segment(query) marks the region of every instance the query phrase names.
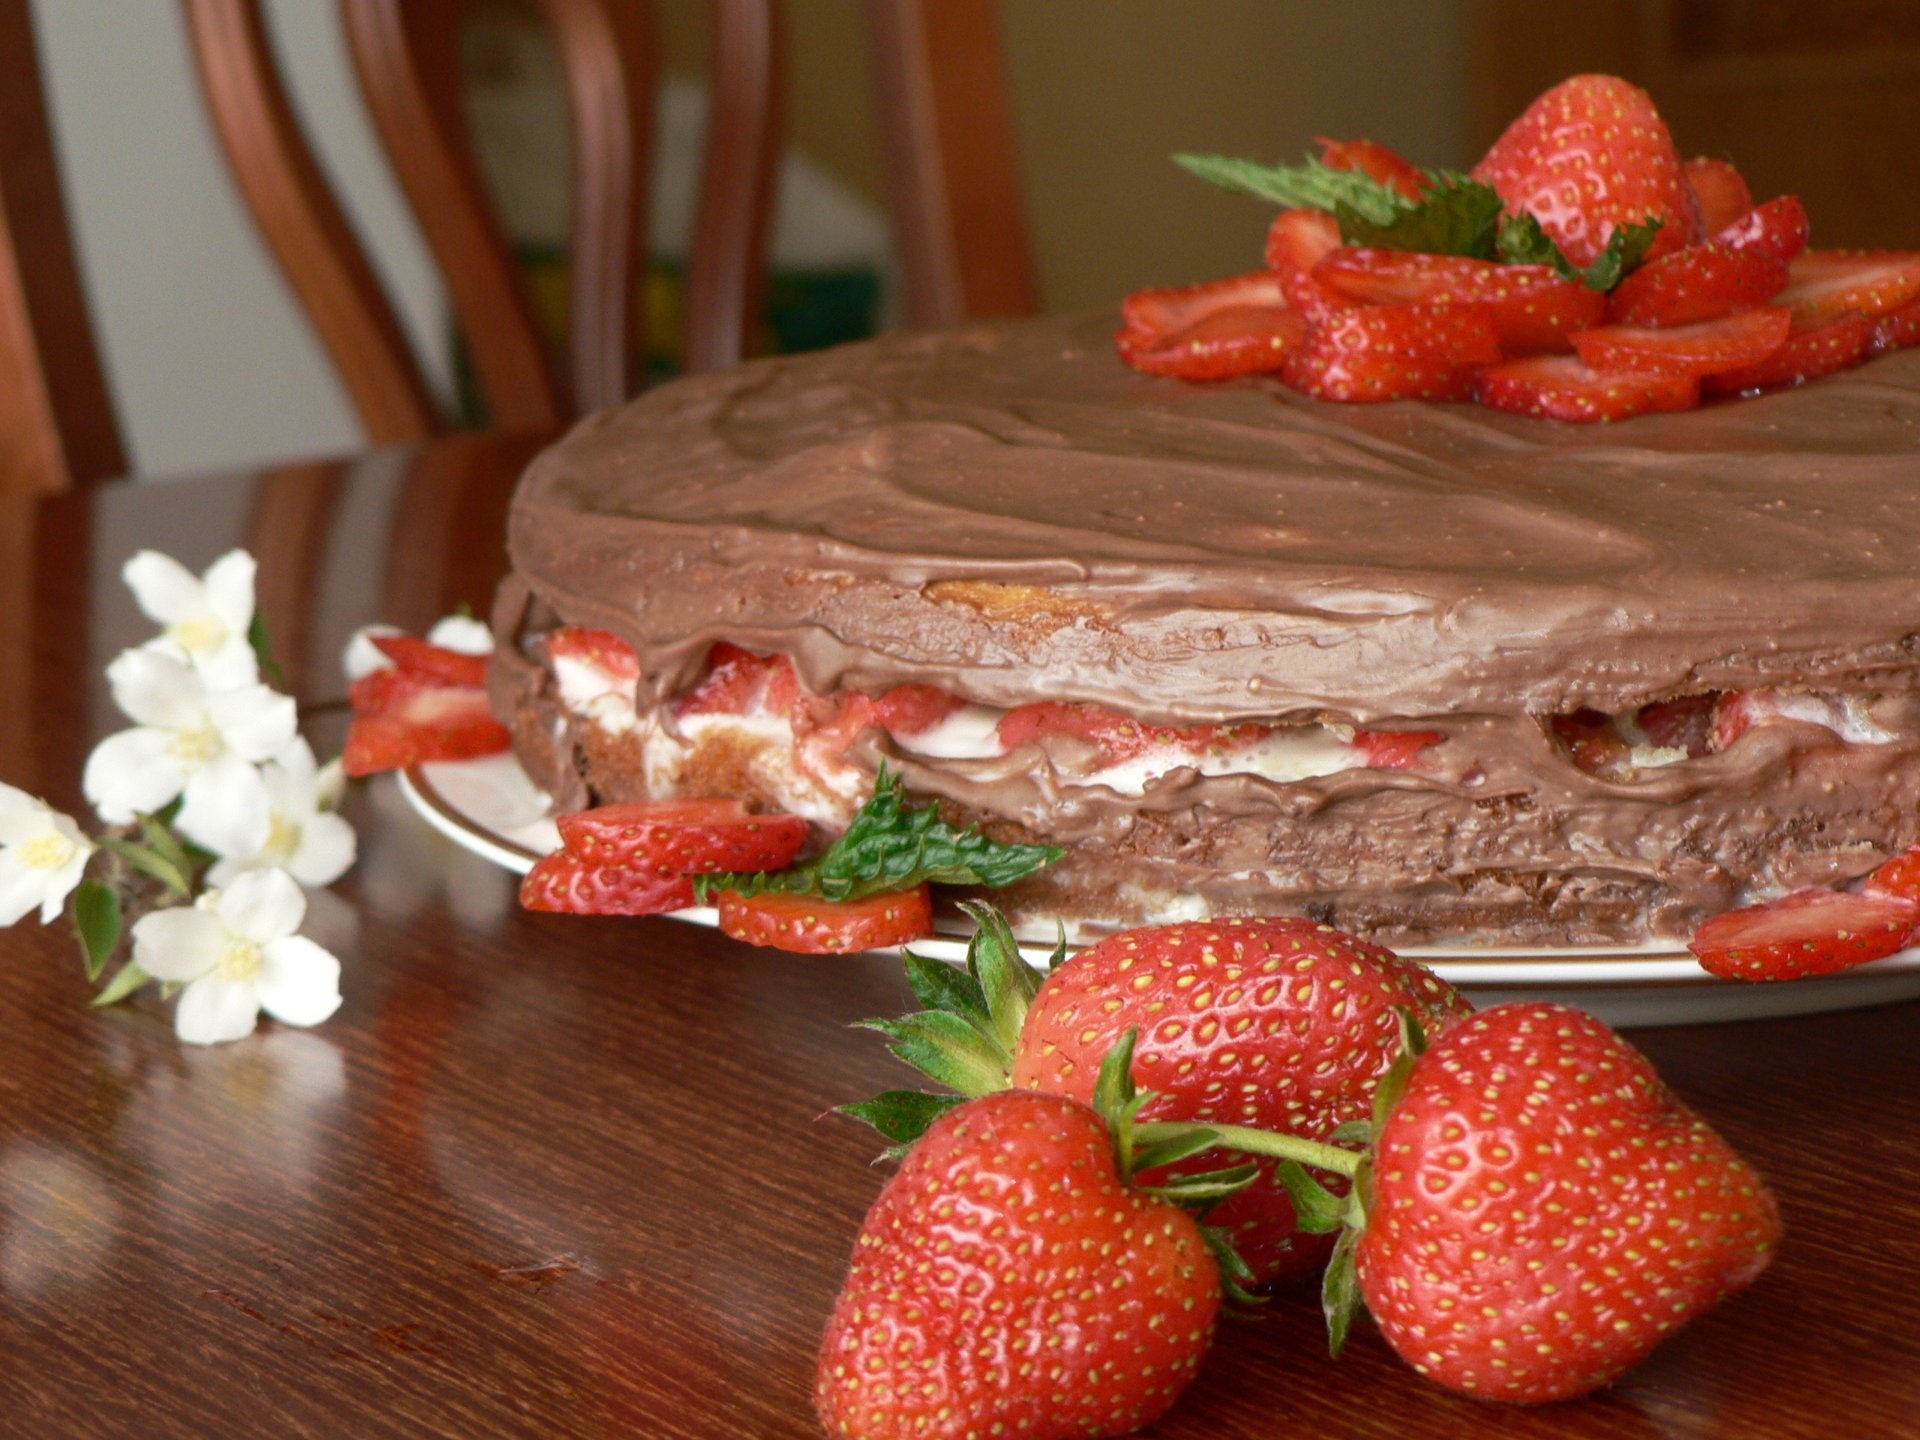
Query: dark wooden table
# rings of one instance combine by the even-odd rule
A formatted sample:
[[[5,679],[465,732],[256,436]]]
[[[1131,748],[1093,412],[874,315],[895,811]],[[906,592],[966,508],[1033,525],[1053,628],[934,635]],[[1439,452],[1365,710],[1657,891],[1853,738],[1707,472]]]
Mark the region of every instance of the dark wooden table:
[[[871,957],[811,960],[749,949],[677,923],[520,914],[511,877],[427,831],[383,780],[353,788],[362,859],[313,909],[308,929],[344,959],[344,1008],[313,1032],[266,1025],[253,1040],[212,1050],[179,1046],[157,1003],[92,1014],[68,932],[26,924],[0,933],[0,1427],[10,1437],[157,1437],[810,1436],[812,1355],[862,1212],[881,1185],[872,1135],[823,1112],[903,1078],[874,1037],[847,1026],[906,1002],[894,962]],[[1689,1330],[1608,1395],[1531,1412],[1461,1401],[1415,1378],[1368,1332],[1331,1364],[1311,1294],[1284,1295],[1261,1321],[1226,1325],[1199,1381],[1157,1433],[1167,1437],[1899,1437],[1920,1430],[1920,1004],[1796,1020],[1643,1032],[1637,1037],[1674,1084],[1772,1176],[1790,1228],[1780,1260],[1754,1288]],[[339,743],[340,646],[354,625],[377,618],[420,627],[462,600],[483,609],[502,562],[501,514],[530,442],[462,441],[332,466],[111,488],[30,508],[28,540],[0,579],[0,777],[77,811],[83,756],[117,722],[99,677],[104,662],[147,632],[116,577],[129,552],[153,544],[198,567],[236,543],[262,556],[264,608],[320,748]]]

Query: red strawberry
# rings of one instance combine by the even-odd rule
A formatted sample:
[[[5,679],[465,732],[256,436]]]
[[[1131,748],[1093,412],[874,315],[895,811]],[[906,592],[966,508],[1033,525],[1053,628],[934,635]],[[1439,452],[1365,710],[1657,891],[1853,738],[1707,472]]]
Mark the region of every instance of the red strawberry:
[[[1710,735],[1720,697],[1716,692],[1651,703],[1641,707],[1635,717],[1635,722],[1653,746],[1683,750],[1694,759],[1710,753]]]
[[[1248,743],[1269,734],[1268,727],[1249,725],[1201,725],[1186,727],[1148,724],[1101,706],[1071,702],[1038,702],[1009,710],[998,722],[997,733],[1007,751],[1049,735],[1072,735],[1098,748],[1104,764],[1121,764],[1156,748],[1172,748],[1198,755],[1215,748]]]
[[[1920,847],[1916,847],[1883,863],[1866,878],[1863,889],[1869,893],[1920,903]]]
[[[872,700],[877,723],[891,734],[898,736],[919,735],[935,727],[966,704],[960,698],[931,685],[911,683],[893,687]]]
[[[1908,898],[1882,893],[1854,893],[1809,889],[1714,917],[1699,928],[1689,946],[1705,969],[1724,978],[1755,981],[1786,980],[1835,972],[1890,955],[1906,947],[1920,926],[1920,906]]]
[[[1123,332],[1134,335],[1140,344],[1164,343],[1219,311],[1249,307],[1265,309],[1283,307],[1287,303],[1276,276],[1265,270],[1184,286],[1145,289],[1129,294],[1122,303]]]
[[[780,870],[791,864],[809,834],[808,821],[793,815],[749,815],[736,799],[687,799],[620,803],[560,816],[557,824],[566,850],[586,863],[644,868],[678,876],[733,871]]]
[[[1789,281],[1787,263],[1756,251],[1738,251],[1713,241],[1681,249],[1644,265],[1623,280],[1610,294],[1606,316],[1610,324],[1640,326],[1676,326],[1712,319],[1761,304],[1780,293]]]
[[[1749,1283],[1767,1266],[1782,1234],[1777,1211],[1762,1179],[1711,1127],[1672,1095],[1643,1056],[1596,1019],[1562,1004],[1516,1003],[1496,1006],[1450,1028],[1416,1061],[1374,1141],[1371,1205],[1353,1250],[1360,1292],[1388,1342],[1419,1372],[1450,1388],[1485,1399],[1537,1404],[1580,1395],[1610,1383],[1680,1326]]]
[[[633,649],[617,636],[608,631],[578,626],[564,626],[549,632],[544,640],[550,661],[568,661],[591,669],[606,680],[609,689],[620,689],[631,695],[640,675],[639,659]]]
[[[1790,312],[1778,307],[1761,307],[1691,324],[1659,327],[1601,326],[1573,335],[1573,345],[1582,362],[1596,370],[1637,371],[1702,377],[1740,369],[1760,362],[1779,350],[1786,342],[1791,324]]]
[[[1339,141],[1319,137],[1316,142],[1322,147],[1321,163],[1334,170],[1362,172],[1380,184],[1393,190],[1406,200],[1416,202],[1422,199],[1428,186],[1420,169],[1390,148],[1369,140]]]
[[[1734,250],[1755,252],[1789,262],[1806,249],[1810,234],[1810,221],[1803,204],[1797,196],[1782,196],[1751,209],[1723,226],[1708,229],[1713,242]]]
[[[1370,402],[1407,398],[1466,399],[1471,390],[1471,367],[1500,357],[1498,334],[1490,309],[1483,305],[1412,304],[1376,306],[1336,314],[1316,323],[1303,343],[1287,354],[1282,375],[1288,386],[1325,401]]]
[[[1344,300],[1369,305],[1418,302],[1486,304],[1490,312],[1505,355],[1567,351],[1569,334],[1599,322],[1606,308],[1606,295],[1585,285],[1559,277],[1549,266],[1504,264],[1461,257],[1346,246],[1329,253],[1314,269],[1313,279]]]
[[[1399,1053],[1398,1007],[1410,1007],[1424,1026],[1441,1027],[1471,1008],[1450,986],[1417,963],[1308,919],[1254,917],[1152,927],[1113,936],[1063,962],[1045,979],[1017,1031],[1010,1075],[1012,1085],[1090,1100],[1105,1053],[1130,1029],[1139,1028],[1132,1075],[1154,1097],[1142,1118],[1250,1126],[1325,1141],[1338,1126],[1370,1114],[1375,1083]],[[1211,1210],[1208,1220],[1227,1229],[1256,1279],[1264,1281],[1316,1265],[1331,1243],[1296,1233],[1293,1204],[1267,1164],[1257,1182]]]
[[[491,714],[486,691],[464,686],[402,687],[395,690],[385,708],[357,714],[350,725],[344,748],[343,765],[346,775],[359,777],[431,762],[461,760],[502,752],[510,748],[511,735]]]
[[[1164,337],[1148,337],[1137,331],[1122,329],[1115,338],[1119,353],[1128,365],[1146,373],[1198,381],[1217,380],[1280,369],[1285,353],[1304,336],[1307,324],[1299,313],[1282,305],[1233,305],[1214,310],[1184,329]]]
[[[1754,205],[1750,187],[1737,169],[1728,161],[1706,157],[1685,161],[1684,170],[1687,182],[1697,202],[1704,233],[1712,235],[1752,210]]]
[[[1694,196],[1666,126],[1645,91],[1617,77],[1582,74],[1541,94],[1505,131],[1471,173],[1498,192],[1509,213],[1531,212],[1574,265],[1587,266],[1602,252],[1616,226],[1658,218],[1663,224],[1650,253],[1664,254],[1699,238],[1699,221]]]
[[[936,1121],[881,1192],[864,1222],[823,1339],[814,1391],[819,1417],[828,1434],[846,1440],[979,1436],[1048,1440],[1130,1434],[1160,1418],[1191,1380],[1210,1343],[1222,1285],[1199,1226],[1182,1210],[1128,1188],[1117,1171],[1109,1128],[1092,1109],[1057,1096],[1005,1092],[967,1103]]]
[[[1886,251],[1809,250],[1789,262],[1790,280],[1775,302],[1792,310],[1796,331],[1814,329],[1850,313],[1876,318],[1898,311],[1920,296],[1920,252]]]
[[[1875,351],[1888,351],[1920,346],[1920,301],[1914,301],[1880,318],[1875,327],[1872,344]]]
[[[1725,751],[1752,728],[1785,719],[1824,727],[1842,736],[1849,728],[1850,716],[1846,702],[1838,697],[1793,691],[1771,690],[1726,691],[1720,694],[1713,714],[1708,741],[1710,751]]]
[[[1271,224],[1266,244],[1265,257],[1268,269],[1279,277],[1286,302],[1313,324],[1353,307],[1318,284],[1312,273],[1319,263],[1342,244],[1337,221],[1332,214],[1316,209],[1297,208],[1282,211]]]
[[[717,898],[719,925],[723,933],[750,944],[807,954],[849,953],[894,946],[929,936],[933,929],[929,886],[923,885],[907,891],[876,894],[858,900],[834,902],[807,895],[769,892],[750,897],[724,890]]]
[[[1609,716],[1588,707],[1571,714],[1554,716],[1549,724],[1554,735],[1567,749],[1575,766],[1583,772],[1605,780],[1617,781],[1629,778],[1633,769],[1631,747],[1618,732]]]
[[[1860,364],[1873,353],[1877,322],[1858,314],[1844,314],[1835,319],[1791,335],[1783,345],[1766,358],[1748,366],[1708,377],[1701,385],[1710,394],[1735,394],[1797,384]]]
[[[440,684],[482,687],[487,683],[488,655],[464,652],[433,644],[416,636],[404,634],[375,634],[370,637],[377,648],[402,671]]]
[[[1426,749],[1442,741],[1445,737],[1438,731],[1398,731],[1362,730],[1355,733],[1352,743],[1365,758],[1365,762],[1369,767],[1403,769],[1413,767]]]
[[[1514,360],[1480,370],[1475,394],[1481,405],[1518,414],[1574,422],[1612,421],[1646,413],[1689,409],[1698,404],[1699,382],[1689,377],[1590,369],[1574,356],[1543,356]]]
[[[805,693],[790,660],[784,655],[761,655],[723,641],[710,649],[708,673],[700,683],[676,702],[677,715],[717,713],[741,715],[760,714],[790,716]]]
[[[651,915],[679,910],[695,904],[693,882],[687,876],[666,874],[649,868],[599,864],[562,850],[541,858],[523,880],[519,892],[520,906],[530,910],[576,914]]]

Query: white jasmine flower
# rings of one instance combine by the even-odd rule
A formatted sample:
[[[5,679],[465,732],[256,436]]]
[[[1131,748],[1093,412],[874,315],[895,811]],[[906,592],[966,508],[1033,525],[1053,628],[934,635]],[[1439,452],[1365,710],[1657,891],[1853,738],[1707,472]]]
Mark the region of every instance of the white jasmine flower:
[[[494,648],[492,631],[485,623],[470,616],[452,615],[438,620],[425,637],[428,641],[445,648],[471,654],[491,654]],[[355,631],[342,655],[342,665],[349,683],[375,671],[390,666],[391,662],[373,642],[373,636],[405,633],[398,627],[384,624],[372,624]]]
[[[61,911],[66,899],[79,882],[94,847],[71,818],[58,812],[39,799],[0,782],[0,927],[13,925],[38,905],[42,924],[52,921]]]
[[[295,703],[258,682],[231,689],[210,689],[206,677],[190,663],[148,649],[124,651],[106,670],[116,703],[138,725],[104,739],[90,754],[83,776],[83,791],[109,824],[128,824],[138,812],[151,813],[184,796],[175,827],[188,838],[219,855],[255,854],[266,845],[270,832],[270,800],[257,764],[283,751],[294,737]]]
[[[262,869],[242,874],[226,889],[207,891],[197,904],[150,912],[132,927],[132,961],[156,979],[184,985],[175,1013],[176,1034],[186,1043],[211,1044],[240,1039],[254,1032],[261,1009],[283,1023],[310,1027],[330,1017],[341,1003],[339,961],[315,942],[297,934],[306,912],[306,898],[297,883],[282,870]]]
[[[269,830],[265,844],[252,855],[229,855],[210,868],[208,884],[224,887],[246,871],[266,867],[285,869],[302,885],[314,888],[331,884],[353,864],[356,846],[353,828],[334,812],[345,784],[340,759],[318,768],[311,747],[297,735],[284,751],[260,768],[268,802]]]
[[[255,561],[249,553],[237,549],[219,558],[198,578],[171,557],[146,549],[129,558],[121,573],[141,610],[163,628],[163,633],[146,647],[194,664],[215,688],[232,688],[253,682],[258,676],[257,660],[248,636],[255,609]]]

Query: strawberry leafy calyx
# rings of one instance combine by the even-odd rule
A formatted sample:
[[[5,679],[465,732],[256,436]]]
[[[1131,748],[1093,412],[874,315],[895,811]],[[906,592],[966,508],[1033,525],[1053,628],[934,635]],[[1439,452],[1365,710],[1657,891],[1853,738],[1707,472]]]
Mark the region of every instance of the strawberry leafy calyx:
[[[875,894],[911,889],[925,883],[1001,887],[1025,877],[1064,856],[1060,847],[999,842],[971,827],[959,831],[941,819],[934,806],[908,807],[899,779],[882,764],[876,777],[874,793],[831,848],[814,860],[772,871],[717,873],[695,877],[696,897],[705,904],[719,891],[732,891],[747,897],[769,892],[814,895],[835,903],[856,900]]]
[[[1318,209],[1335,215],[1344,244],[1527,265],[1549,265],[1559,276],[1608,292],[1644,261],[1663,225],[1659,218],[1614,227],[1604,250],[1587,266],[1574,265],[1531,213],[1503,215],[1504,203],[1496,189],[1453,169],[1425,169],[1425,190],[1417,202],[1360,171],[1336,170],[1313,158],[1298,166],[1268,165],[1227,156],[1180,154],[1173,159],[1191,174],[1227,190],[1290,207]]]

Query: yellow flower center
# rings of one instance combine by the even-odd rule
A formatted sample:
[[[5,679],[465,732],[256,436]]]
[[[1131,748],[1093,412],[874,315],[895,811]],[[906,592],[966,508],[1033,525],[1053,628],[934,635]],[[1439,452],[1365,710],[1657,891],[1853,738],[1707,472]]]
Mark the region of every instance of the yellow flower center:
[[[261,966],[262,956],[260,946],[250,941],[239,938],[229,938],[214,968],[218,978],[232,982],[246,982],[255,979]]]
[[[168,747],[170,753],[186,764],[195,766],[207,764],[221,752],[223,744],[218,732],[210,725],[194,730],[184,730],[177,732]]]
[[[168,634],[177,644],[190,653],[213,648],[225,639],[225,628],[216,621],[204,616],[193,616],[170,627]]]
[[[59,869],[70,861],[77,848],[73,842],[56,831],[49,830],[37,835],[20,847],[17,853],[21,862],[28,867],[49,870]]]
[[[270,818],[270,831],[265,848],[267,853],[278,856],[292,856],[297,849],[302,828],[292,823],[280,813],[274,812]]]

